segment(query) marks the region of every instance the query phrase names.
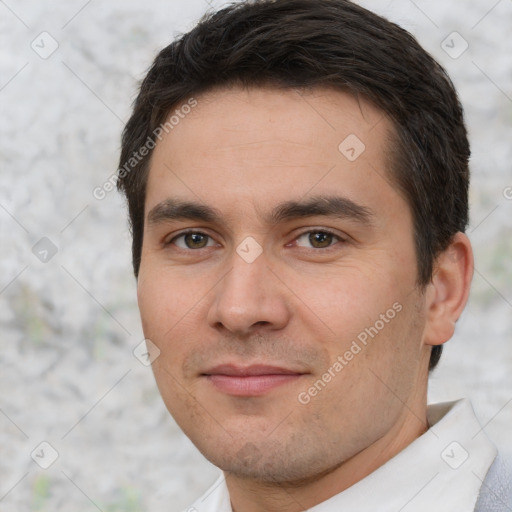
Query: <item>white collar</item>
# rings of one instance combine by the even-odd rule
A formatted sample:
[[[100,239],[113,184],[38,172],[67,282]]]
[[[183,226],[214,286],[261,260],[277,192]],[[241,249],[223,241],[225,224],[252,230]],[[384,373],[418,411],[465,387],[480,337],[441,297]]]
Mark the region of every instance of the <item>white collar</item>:
[[[476,417],[469,400],[462,399],[454,402],[429,405],[427,411],[429,430],[378,469],[346,490],[311,508],[309,512],[337,512],[341,510],[363,512],[418,512],[469,512],[474,510],[480,488],[489,468],[497,455],[497,449],[487,437]],[[188,509],[200,512],[232,512],[228,491],[223,474],[207,492]]]

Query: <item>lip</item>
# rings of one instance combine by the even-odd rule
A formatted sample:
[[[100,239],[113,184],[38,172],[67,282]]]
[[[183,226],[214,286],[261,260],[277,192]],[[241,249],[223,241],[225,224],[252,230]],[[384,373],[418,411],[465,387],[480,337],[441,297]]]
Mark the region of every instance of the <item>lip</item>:
[[[259,396],[267,393],[276,388],[296,380],[301,377],[305,373],[300,371],[281,367],[266,365],[261,365],[241,366],[230,364],[223,364],[215,367],[203,373],[202,376],[218,390],[229,395],[242,397]]]

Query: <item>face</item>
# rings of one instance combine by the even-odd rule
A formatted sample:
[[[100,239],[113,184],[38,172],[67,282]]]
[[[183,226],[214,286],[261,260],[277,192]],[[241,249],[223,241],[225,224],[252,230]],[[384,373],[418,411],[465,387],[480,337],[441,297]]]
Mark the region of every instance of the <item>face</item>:
[[[138,299],[145,336],[161,350],[153,365],[154,375],[167,408],[188,437],[213,464],[235,475],[271,481],[288,482],[323,474],[363,450],[391,431],[404,417],[405,404],[412,406],[429,360],[422,342],[425,324],[424,297],[416,287],[417,271],[411,210],[388,177],[387,142],[392,125],[380,111],[340,91],[318,90],[309,93],[261,88],[246,90],[234,88],[213,91],[197,97],[197,106],[165,135],[153,152],[148,180],[145,213],[145,228],[138,285]]]

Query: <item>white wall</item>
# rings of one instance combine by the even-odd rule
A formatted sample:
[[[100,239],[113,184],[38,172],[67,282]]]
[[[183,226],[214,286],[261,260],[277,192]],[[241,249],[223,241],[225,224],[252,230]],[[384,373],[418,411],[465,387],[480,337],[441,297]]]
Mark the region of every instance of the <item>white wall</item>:
[[[143,339],[138,317],[130,259],[130,245],[123,202],[115,190],[99,201],[91,193],[116,171],[120,132],[129,114],[136,86],[158,50],[187,28],[209,7],[205,0],[46,1],[12,0],[0,3],[0,159],[0,323],[0,507],[2,511],[54,510],[87,511],[99,508],[105,511],[179,511],[212,482],[218,471],[208,464],[179,430],[163,406],[150,371],[133,357],[132,349]],[[476,271],[470,303],[431,380],[431,401],[442,401],[469,396],[487,432],[503,449],[512,450],[512,320],[512,188],[512,88],[512,1],[368,0],[361,3],[408,28],[449,71],[464,103],[472,144],[471,226],[468,231],[476,250]],[[44,440],[58,451],[58,460],[45,471],[35,464],[29,455]],[[455,30],[470,44],[468,50],[455,60],[441,48],[441,42]],[[43,237],[48,237],[58,251],[46,264],[38,260],[31,249]],[[46,57],[53,43],[44,30],[59,44],[55,52],[44,60],[30,45]],[[42,242],[36,252],[51,251],[53,247]]]

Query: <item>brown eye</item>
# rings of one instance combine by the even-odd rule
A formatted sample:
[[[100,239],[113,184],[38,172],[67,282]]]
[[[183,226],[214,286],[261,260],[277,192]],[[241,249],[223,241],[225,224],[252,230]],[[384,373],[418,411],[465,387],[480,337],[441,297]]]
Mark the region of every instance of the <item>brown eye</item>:
[[[321,232],[316,233],[309,233],[309,240],[312,246],[316,248],[323,248],[327,247],[331,245],[333,239],[333,235],[329,233]]]
[[[330,247],[336,243],[336,241],[341,241],[340,237],[330,232],[321,230],[313,231],[306,232],[300,235],[297,239],[297,245],[303,247],[307,247],[317,249],[325,249]]]
[[[200,232],[187,232],[179,235],[170,240],[167,245],[175,245],[182,249],[201,249],[213,245],[213,241],[210,236]]]
[[[184,240],[187,247],[192,248],[201,248],[206,246],[208,237],[205,235],[197,233],[189,233],[184,236]]]

